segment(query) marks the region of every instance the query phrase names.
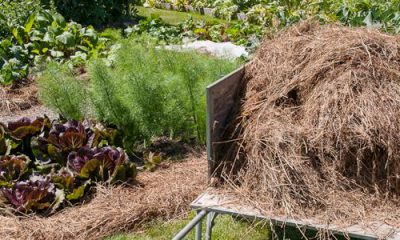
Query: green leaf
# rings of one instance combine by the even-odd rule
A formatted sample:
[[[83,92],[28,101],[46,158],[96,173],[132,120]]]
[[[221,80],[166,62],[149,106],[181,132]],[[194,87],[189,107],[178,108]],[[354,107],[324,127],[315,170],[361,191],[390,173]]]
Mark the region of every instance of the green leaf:
[[[40,127],[34,126],[23,126],[18,128],[12,132],[11,131],[11,136],[16,139],[18,139],[20,140],[26,137],[26,136],[30,136],[35,134],[39,132],[40,131]]]
[[[25,28],[25,32],[28,33],[30,32],[36,19],[36,13],[34,13],[30,15],[27,22],[26,21]]]
[[[20,45],[23,45],[24,41],[23,37],[21,33],[21,32],[25,32],[24,31],[20,26],[12,29],[12,33],[14,37]]]
[[[50,50],[50,55],[55,58],[60,58],[64,56],[64,53],[60,51]]]
[[[101,162],[97,159],[93,159],[89,161],[88,161],[83,167],[80,172],[80,176],[84,178],[88,179],[92,177],[96,177],[99,174]]]
[[[132,163],[128,163],[127,165],[120,165],[116,167],[110,179],[110,183],[112,184],[120,182],[125,182],[129,181],[134,180],[137,174],[137,172],[136,165]]]
[[[66,22],[64,17],[61,14],[57,13],[53,15],[53,17],[58,25],[63,28],[66,26]]]
[[[40,54],[40,50],[38,49],[34,49],[30,52],[35,54],[38,55]]]
[[[37,165],[36,170],[41,174],[48,174],[55,170],[55,169],[59,168],[59,164],[57,163],[52,163],[50,164],[45,164]]]
[[[67,31],[65,32],[60,35],[56,37],[56,40],[60,42],[66,46],[67,47],[71,47],[75,45],[74,35],[71,33]]]
[[[127,180],[126,171],[126,167],[124,165],[120,165],[116,167],[110,179],[110,183],[123,182],[124,182]]]
[[[49,32],[46,32],[44,35],[43,40],[42,41],[51,43],[55,41],[54,40],[51,36]]]
[[[0,180],[0,187],[11,188],[13,184],[10,182],[2,180]]]
[[[74,189],[73,192],[67,195],[66,198],[69,201],[75,201],[80,199],[85,195],[87,188],[88,184],[85,184],[79,187]]]

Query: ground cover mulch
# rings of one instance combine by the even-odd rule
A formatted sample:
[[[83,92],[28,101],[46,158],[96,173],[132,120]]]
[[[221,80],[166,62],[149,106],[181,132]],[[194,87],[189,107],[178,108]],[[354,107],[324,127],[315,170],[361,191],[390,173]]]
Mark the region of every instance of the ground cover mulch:
[[[38,91],[37,87],[32,80],[27,80],[22,83],[15,83],[10,86],[0,86],[0,114],[3,115],[12,114],[12,113],[29,109],[32,107],[40,104],[37,98],[37,91]]]
[[[184,161],[162,163],[154,172],[143,172],[138,175],[138,183],[134,186],[129,187],[125,186],[114,187],[98,186],[96,195],[92,200],[81,205],[67,208],[50,217],[28,216],[0,216],[0,237],[6,239],[100,239],[117,233],[140,229],[144,224],[156,219],[172,219],[189,212],[189,205],[207,186],[207,169],[205,153],[191,153]]]
[[[231,124],[225,140],[227,153],[221,168],[222,176],[238,195],[267,214],[273,212],[294,218],[307,218],[311,216],[321,219],[322,223],[344,225],[378,222],[400,228],[400,40],[400,36],[386,34],[373,29],[344,27],[339,25],[322,26],[312,21],[306,21],[282,32],[271,39],[264,40],[251,63],[247,64],[242,99],[236,118]]]

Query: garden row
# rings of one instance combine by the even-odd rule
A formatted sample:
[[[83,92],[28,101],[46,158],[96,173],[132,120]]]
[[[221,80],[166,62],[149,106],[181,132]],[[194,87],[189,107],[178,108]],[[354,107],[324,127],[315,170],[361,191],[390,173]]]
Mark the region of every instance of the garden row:
[[[360,1],[354,0],[348,1],[342,0],[338,1],[334,0],[296,0],[292,1],[284,0],[247,0],[245,1],[231,0],[146,0],[143,5],[147,6],[185,11],[195,11],[228,20],[237,19],[250,22],[250,23],[264,25],[277,28],[287,26],[305,18],[315,17],[324,22],[328,22],[341,21],[347,25],[356,26],[376,26],[390,32],[399,32],[400,14],[399,10],[400,4],[398,0],[391,1],[379,0],[372,0]]]
[[[116,129],[106,128],[89,122],[67,121],[56,121],[52,122],[45,116],[32,121],[30,119],[24,118],[14,122],[10,122],[6,125],[0,124],[0,208],[7,209],[10,205],[16,213],[28,213],[32,211],[44,214],[50,214],[59,208],[79,202],[88,197],[93,191],[92,187],[97,182],[105,182],[110,184],[134,181],[136,174],[136,166],[128,160],[128,156],[122,149],[112,147],[117,133]]]

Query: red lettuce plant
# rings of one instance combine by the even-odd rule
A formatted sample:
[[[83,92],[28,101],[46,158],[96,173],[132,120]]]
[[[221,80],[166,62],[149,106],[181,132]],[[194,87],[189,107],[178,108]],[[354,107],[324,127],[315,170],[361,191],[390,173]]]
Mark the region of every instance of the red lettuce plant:
[[[12,181],[18,180],[24,175],[29,172],[28,171],[28,165],[30,161],[30,159],[26,156],[22,155],[18,156],[14,156],[10,155],[8,156],[4,156],[0,157],[0,186],[11,186],[9,185],[13,182]]]
[[[111,147],[107,144],[113,143],[117,135],[116,130],[102,127],[88,121],[80,122],[76,121],[52,122],[46,117],[32,120],[25,118],[6,124],[0,124],[0,184],[1,192],[7,201],[18,212],[36,212],[51,213],[66,201],[73,202],[78,202],[91,193],[94,182],[103,182],[112,183],[132,181],[136,175],[136,166],[130,162],[125,151],[119,148]]]
[[[54,185],[48,178],[34,177],[27,181],[21,181],[16,183],[10,188],[3,188],[2,191],[5,197],[9,202],[17,211],[26,213],[33,210],[36,211],[53,211],[57,208],[64,198],[63,192],[57,189]]]

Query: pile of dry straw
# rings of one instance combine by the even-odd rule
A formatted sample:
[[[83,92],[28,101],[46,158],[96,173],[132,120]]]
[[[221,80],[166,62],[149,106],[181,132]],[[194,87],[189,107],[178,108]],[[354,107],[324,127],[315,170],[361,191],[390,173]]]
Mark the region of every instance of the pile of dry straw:
[[[171,164],[164,164],[154,172],[141,173],[138,177],[139,184],[131,188],[127,187],[118,187],[114,188],[99,186],[95,197],[89,203],[65,209],[61,212],[47,218],[42,218],[34,215],[25,217],[5,216],[0,215],[0,239],[68,239],[81,240],[100,239],[117,233],[141,229],[145,224],[156,219],[162,219],[166,220],[178,217],[187,213],[189,205],[207,186],[205,157],[202,153],[200,156],[192,156],[188,161]]]
[[[388,224],[400,226],[400,40],[400,36],[392,36],[375,30],[360,28],[350,28],[336,25],[322,26],[310,20],[283,32],[272,39],[267,39],[263,42],[254,59],[246,68],[243,100],[239,110],[239,117],[231,125],[234,129],[228,140],[235,139],[224,162],[223,177],[233,183],[242,196],[265,212],[280,210],[281,214],[294,217],[315,216],[330,222],[345,222],[349,224],[371,219],[382,220]]]

